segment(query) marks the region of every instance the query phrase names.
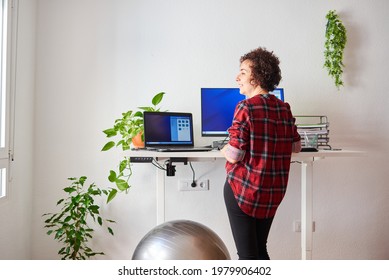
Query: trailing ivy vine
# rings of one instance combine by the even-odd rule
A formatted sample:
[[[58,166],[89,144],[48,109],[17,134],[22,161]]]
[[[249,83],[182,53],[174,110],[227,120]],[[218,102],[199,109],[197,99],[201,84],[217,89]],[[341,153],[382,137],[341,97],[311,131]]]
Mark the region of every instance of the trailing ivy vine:
[[[159,92],[151,99],[152,106],[146,106],[138,107],[139,110],[132,110],[122,113],[122,118],[115,120],[114,126],[103,131],[108,139],[117,136],[120,138],[116,142],[112,140],[105,144],[101,151],[107,151],[114,147],[121,147],[123,151],[130,150],[133,138],[140,134],[141,134],[143,141],[143,133],[144,129],[143,118],[143,112],[148,111],[160,111],[159,105],[163,98],[165,92]],[[130,189],[129,180],[132,175],[132,170],[130,157],[124,157],[119,164],[119,168],[117,171],[111,170],[108,178],[111,183],[115,183],[116,188],[111,188],[107,199],[107,203],[111,201],[116,195],[118,191],[126,192]]]
[[[343,82],[342,77],[344,65],[343,62],[343,56],[344,50],[347,40],[346,28],[344,26],[338,15],[337,15],[335,10],[330,10],[326,16],[327,22],[325,36],[326,39],[325,44],[325,49],[324,53],[325,61],[324,66],[328,71],[329,76],[333,78],[336,86],[339,90],[340,86],[343,86]]]

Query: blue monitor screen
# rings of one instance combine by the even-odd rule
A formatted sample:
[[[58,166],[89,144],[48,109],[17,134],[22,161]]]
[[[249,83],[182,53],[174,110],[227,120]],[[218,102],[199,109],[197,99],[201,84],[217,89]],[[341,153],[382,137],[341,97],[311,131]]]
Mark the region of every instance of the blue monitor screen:
[[[225,137],[229,135],[227,129],[231,126],[235,108],[238,102],[246,98],[244,95],[240,94],[239,88],[201,88],[201,126],[202,136],[216,137],[221,136]],[[284,101],[284,93],[283,88],[276,88],[273,92],[269,92]]]
[[[278,88],[274,89],[271,93],[270,91],[269,93],[274,95],[279,99],[283,101],[284,101],[284,89],[282,88]]]
[[[201,88],[201,124],[202,136],[227,136],[228,134],[227,130],[231,125],[234,113],[235,108],[238,102],[246,98],[241,93],[240,95],[239,88]]]

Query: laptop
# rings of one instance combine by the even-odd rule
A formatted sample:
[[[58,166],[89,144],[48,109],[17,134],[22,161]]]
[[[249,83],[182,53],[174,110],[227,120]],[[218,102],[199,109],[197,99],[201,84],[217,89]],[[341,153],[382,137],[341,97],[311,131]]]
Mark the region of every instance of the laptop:
[[[192,113],[174,112],[149,112],[147,111],[142,114],[144,114],[144,134],[145,148],[148,150],[153,150],[161,152],[184,152],[207,151],[213,150],[211,147],[194,147],[193,124]]]

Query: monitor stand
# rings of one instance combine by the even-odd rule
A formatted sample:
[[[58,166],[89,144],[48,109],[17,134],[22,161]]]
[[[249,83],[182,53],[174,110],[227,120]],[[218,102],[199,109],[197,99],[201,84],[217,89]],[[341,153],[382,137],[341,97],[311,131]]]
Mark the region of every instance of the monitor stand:
[[[222,139],[224,140],[213,141],[212,146],[213,149],[219,149],[219,150],[221,149],[228,143],[229,139]]]

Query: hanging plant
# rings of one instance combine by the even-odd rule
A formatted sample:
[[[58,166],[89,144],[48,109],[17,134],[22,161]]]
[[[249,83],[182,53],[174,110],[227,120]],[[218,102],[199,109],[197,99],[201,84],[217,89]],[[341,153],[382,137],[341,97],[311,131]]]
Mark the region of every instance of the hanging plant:
[[[143,118],[143,112],[148,111],[160,111],[159,105],[163,98],[165,91],[155,94],[151,101],[152,105],[139,107],[138,110],[132,110],[122,113],[122,117],[115,120],[113,127],[107,129],[103,131],[107,138],[119,137],[116,142],[112,140],[106,143],[102,149],[102,151],[107,151],[114,147],[121,147],[123,151],[129,150],[131,146],[135,146],[135,141],[136,137],[144,145],[143,133],[144,129]],[[132,171],[130,157],[124,157],[120,162],[117,171],[111,170],[108,178],[111,183],[115,183],[116,188],[111,188],[107,199],[107,203],[111,201],[116,195],[118,191],[126,192],[130,189],[129,180],[132,175]]]
[[[333,78],[336,86],[339,90],[340,86],[343,86],[343,82],[342,77],[344,65],[343,62],[343,56],[344,50],[347,40],[346,28],[344,26],[338,15],[337,15],[335,10],[332,10],[327,13],[326,17],[327,21],[325,37],[326,38],[324,55],[325,59],[324,67],[328,70],[329,75]]]

